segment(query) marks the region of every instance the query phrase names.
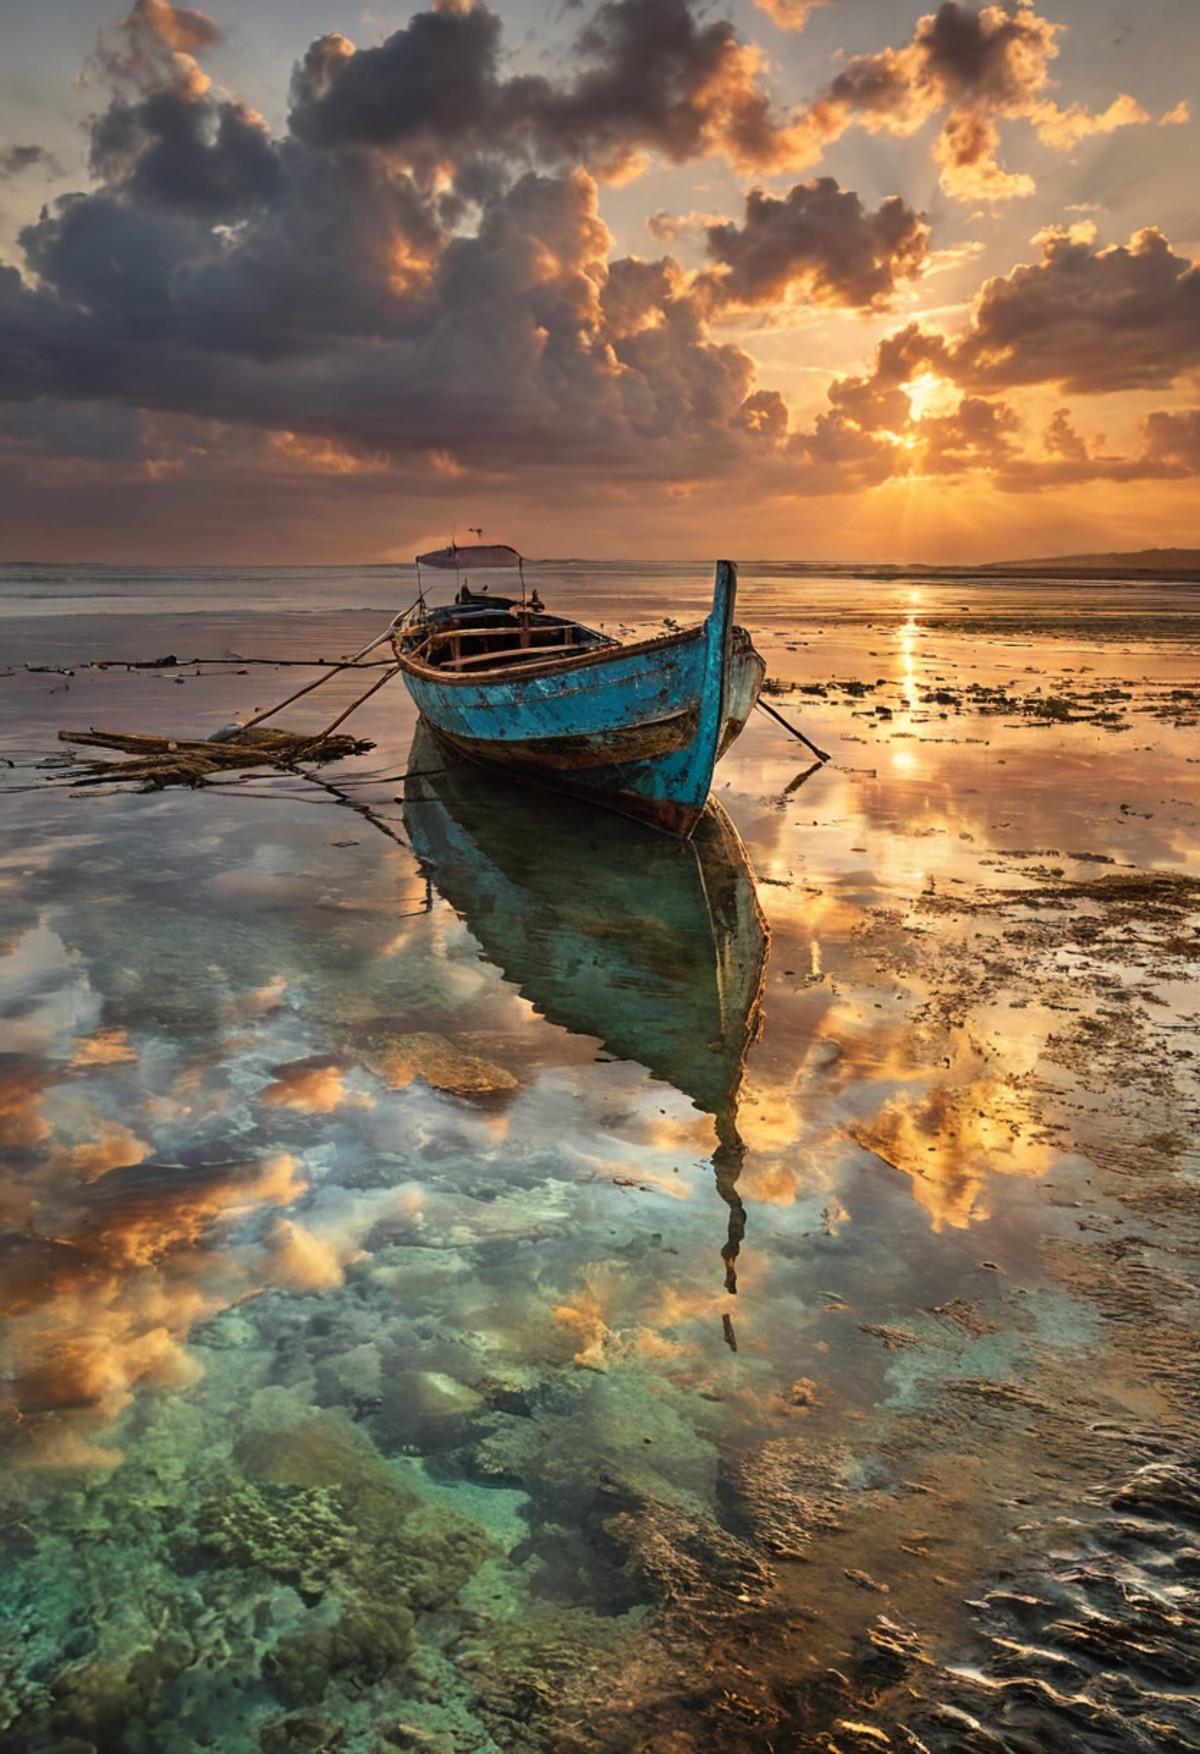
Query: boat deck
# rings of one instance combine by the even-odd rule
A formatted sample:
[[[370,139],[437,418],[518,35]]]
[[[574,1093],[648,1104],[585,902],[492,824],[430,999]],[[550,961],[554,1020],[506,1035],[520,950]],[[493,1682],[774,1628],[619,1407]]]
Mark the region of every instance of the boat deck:
[[[426,622],[417,626],[400,642],[400,649],[412,660],[444,672],[502,670],[580,653],[615,643],[594,630],[563,618],[517,610],[498,613],[436,613]]]

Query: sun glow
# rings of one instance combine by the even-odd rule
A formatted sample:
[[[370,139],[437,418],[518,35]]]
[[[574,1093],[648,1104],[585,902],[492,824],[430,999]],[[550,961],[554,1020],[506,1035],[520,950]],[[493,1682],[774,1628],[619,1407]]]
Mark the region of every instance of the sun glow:
[[[901,386],[902,391],[909,397],[911,418],[918,422],[930,415],[947,413],[958,402],[958,392],[953,384],[931,372],[926,371]]]

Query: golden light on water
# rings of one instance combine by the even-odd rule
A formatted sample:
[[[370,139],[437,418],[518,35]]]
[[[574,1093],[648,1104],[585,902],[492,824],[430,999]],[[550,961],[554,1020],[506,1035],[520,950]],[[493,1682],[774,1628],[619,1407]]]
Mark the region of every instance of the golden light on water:
[[[896,637],[899,649],[901,679],[905,695],[911,702],[914,698],[918,686],[917,669],[917,641],[920,629],[914,614],[910,612],[909,619],[897,630]],[[909,591],[909,603],[915,607],[920,605],[922,600],[920,591]]]

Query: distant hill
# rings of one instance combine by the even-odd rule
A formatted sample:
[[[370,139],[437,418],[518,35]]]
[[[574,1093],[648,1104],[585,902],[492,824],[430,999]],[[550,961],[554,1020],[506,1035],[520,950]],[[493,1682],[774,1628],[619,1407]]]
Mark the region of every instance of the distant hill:
[[[979,571],[1030,572],[1046,573],[1063,572],[1073,574],[1146,574],[1158,577],[1200,577],[1200,549],[1161,548],[1136,551],[1065,555],[992,563],[979,567]]]

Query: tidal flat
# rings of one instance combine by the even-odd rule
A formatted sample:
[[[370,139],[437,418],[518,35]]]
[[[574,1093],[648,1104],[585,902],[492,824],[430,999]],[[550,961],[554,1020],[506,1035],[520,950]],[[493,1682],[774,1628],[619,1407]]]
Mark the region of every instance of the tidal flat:
[[[1194,1750],[1200,1731],[1200,585],[810,574],[744,565],[738,614],[768,662],[770,703],[832,757],[823,765],[759,713],[719,767],[714,795],[735,833],[699,856],[611,819],[438,769],[397,680],[349,722],[375,748],[308,778],[263,772],[154,793],[76,785],[60,727],[204,735],[298,688],[307,673],[250,659],[333,658],[362,645],[412,598],[409,569],[146,572],[0,567],[0,1311],[0,1754],[391,1754],[689,1754]],[[618,632],[703,616],[712,569],[569,564],[534,570],[547,606]],[[341,677],[285,710],[282,725],[316,732],[357,690]]]

